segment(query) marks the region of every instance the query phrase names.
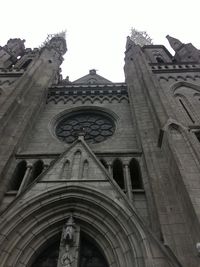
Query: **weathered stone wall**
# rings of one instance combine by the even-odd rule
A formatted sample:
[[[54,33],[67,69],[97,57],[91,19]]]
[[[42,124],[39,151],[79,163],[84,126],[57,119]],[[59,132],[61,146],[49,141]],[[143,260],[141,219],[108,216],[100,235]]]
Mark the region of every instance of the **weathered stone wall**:
[[[98,101],[94,102],[93,104],[89,101],[83,104],[81,101],[79,103],[71,104],[67,104],[57,103],[59,104],[50,103],[46,105],[44,111],[40,113],[40,116],[31,131],[28,138],[23,141],[22,146],[18,153],[28,154],[41,153],[60,153],[64,151],[71,144],[67,144],[59,140],[55,135],[55,117],[65,113],[69,113],[78,109],[87,108],[85,107],[96,109],[96,108],[109,113],[110,112],[114,114],[116,118],[115,125],[116,123],[116,129],[114,134],[103,142],[92,144],[90,144],[91,148],[96,152],[103,153],[109,152],[111,153],[118,152],[122,152],[127,153],[139,150],[137,143],[134,127],[133,123],[130,118],[130,111],[128,102],[126,100],[120,103],[119,104],[117,100],[113,100],[110,104],[108,101],[101,103]]]

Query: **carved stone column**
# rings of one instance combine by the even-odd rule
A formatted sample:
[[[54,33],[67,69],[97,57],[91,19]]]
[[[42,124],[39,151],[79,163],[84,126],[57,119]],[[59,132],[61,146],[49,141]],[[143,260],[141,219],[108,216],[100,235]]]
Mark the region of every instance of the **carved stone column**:
[[[127,192],[128,197],[132,202],[133,200],[132,187],[131,180],[130,176],[129,167],[127,163],[126,163],[123,165],[124,169],[125,185]]]
[[[58,260],[57,267],[78,267],[78,263],[80,236],[80,226],[76,225],[72,216],[72,214],[63,228],[61,239],[59,251],[59,256]]]
[[[108,165],[108,171],[113,178],[112,168],[112,164],[110,163],[106,164]]]
[[[32,164],[28,164],[27,167],[26,171],[21,184],[18,191],[17,195],[21,193],[28,183],[30,176],[31,171],[33,166]]]

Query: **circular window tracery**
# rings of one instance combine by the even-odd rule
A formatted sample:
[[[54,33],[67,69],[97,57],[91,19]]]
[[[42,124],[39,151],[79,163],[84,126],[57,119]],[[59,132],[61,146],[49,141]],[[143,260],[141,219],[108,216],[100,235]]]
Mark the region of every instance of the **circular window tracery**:
[[[57,124],[56,129],[55,131],[57,136],[60,140],[65,142],[67,143],[71,143],[75,141],[80,133],[81,131],[84,135],[84,139],[88,142],[93,143],[97,143],[101,142],[105,140],[109,137],[112,136],[115,130],[115,125],[113,120],[108,116],[107,116],[100,112],[84,111],[82,112],[77,112],[72,114],[65,117]]]

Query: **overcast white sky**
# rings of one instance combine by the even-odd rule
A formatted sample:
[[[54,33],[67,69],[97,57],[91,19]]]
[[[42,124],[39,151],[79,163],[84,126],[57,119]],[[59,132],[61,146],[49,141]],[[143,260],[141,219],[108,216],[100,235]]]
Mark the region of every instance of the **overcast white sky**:
[[[62,66],[63,76],[69,76],[71,81],[87,74],[89,69],[94,68],[98,70],[98,74],[114,82],[119,82],[124,81],[123,67],[124,63],[124,53],[126,40],[126,36],[130,34],[131,27],[141,30],[146,30],[153,40],[154,44],[162,44],[169,48],[165,36],[168,34],[177,38],[186,43],[191,42],[200,49],[200,36],[199,32],[200,20],[200,0],[138,0],[35,0],[0,0],[1,15],[0,18],[1,31],[0,38],[0,45],[3,46],[9,38],[19,38],[26,39],[26,47],[37,47],[46,39],[47,34],[56,33],[66,29],[67,31],[67,41],[68,51],[65,56],[65,61]]]

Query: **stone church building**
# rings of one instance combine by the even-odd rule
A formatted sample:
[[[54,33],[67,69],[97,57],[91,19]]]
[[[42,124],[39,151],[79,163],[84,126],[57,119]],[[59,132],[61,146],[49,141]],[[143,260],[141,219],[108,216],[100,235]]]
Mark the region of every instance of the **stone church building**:
[[[200,51],[191,44],[184,44],[174,38],[166,36],[175,53],[173,57],[164,46],[148,44],[141,46],[127,37],[125,56],[125,82],[114,83],[96,73],[95,69],[90,70],[85,76],[72,82],[62,78],[60,67],[67,49],[65,39],[59,35],[55,35],[40,49],[25,48],[23,39],[10,39],[5,46],[0,47],[0,215],[0,267],[196,267],[200,266],[200,80]]]

